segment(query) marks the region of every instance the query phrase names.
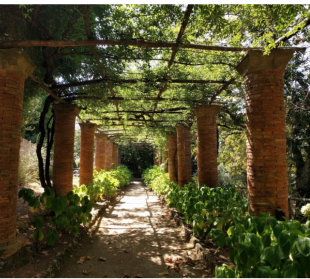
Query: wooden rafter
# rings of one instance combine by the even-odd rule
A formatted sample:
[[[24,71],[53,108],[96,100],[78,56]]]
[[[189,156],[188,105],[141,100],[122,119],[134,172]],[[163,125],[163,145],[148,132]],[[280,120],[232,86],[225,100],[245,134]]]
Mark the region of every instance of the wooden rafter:
[[[206,101],[204,100],[190,100],[174,98],[156,98],[158,97],[150,98],[146,98],[148,97],[142,98],[144,97],[138,98],[132,98],[116,97],[104,98],[96,96],[90,96],[86,94],[84,95],[74,95],[70,96],[70,95],[63,96],[64,100],[68,100],[73,101],[73,100],[90,99],[104,101],[102,102],[114,101],[114,99],[118,100],[119,101],[142,101],[146,102],[150,101],[167,102],[172,102],[170,101],[177,102],[186,102],[199,103],[203,103]],[[207,97],[211,97],[213,96],[209,96]]]
[[[211,98],[210,103],[209,101],[210,106],[214,101],[218,95],[228,88],[228,86],[235,82],[235,78],[233,78],[228,81],[217,90]]]
[[[237,47],[215,46],[195,44],[178,44],[174,42],[149,42],[142,40],[134,39],[130,41],[110,40],[80,40],[76,41],[64,40],[25,40],[17,41],[19,40],[0,42],[0,49],[8,48],[21,47],[66,47],[89,46],[103,45],[114,46],[122,45],[125,46],[148,47],[153,48],[170,48],[177,47],[187,49],[196,49],[214,51],[235,52],[239,52],[251,50],[263,50],[263,48],[243,47]],[[280,49],[288,49],[302,52],[306,51],[306,48],[294,47],[280,47]]]
[[[112,82],[114,84],[121,84],[125,83],[134,84],[141,82],[148,83],[167,82],[171,83],[188,84],[224,84],[228,81],[224,80],[210,80],[178,79],[158,79],[154,80],[142,79],[129,79],[111,80],[106,78],[104,79],[100,79],[88,80],[79,82],[75,82],[64,84],[60,84],[50,87],[49,89],[53,90],[54,89],[63,89],[73,87],[78,87],[80,86],[96,84]]]
[[[85,25],[86,31],[87,36],[88,40],[92,40],[93,38],[92,34],[89,20],[88,15],[88,10],[87,5],[82,5],[81,8],[83,12],[83,17]],[[100,74],[102,78],[103,79],[108,78],[104,73],[97,50],[95,46],[91,46],[91,49],[93,53],[95,59],[99,69]],[[116,108],[116,112],[118,116],[119,119],[121,119],[118,110],[119,112],[118,101],[116,100],[115,99],[114,104]],[[109,84],[109,89],[112,97],[115,97],[115,94],[113,90],[112,84]]]
[[[188,5],[182,22],[181,27],[178,34],[176,41],[176,46],[172,48],[172,53],[170,59],[168,63],[168,72],[171,67],[175,58],[177,52],[179,48],[179,46],[181,42],[182,36],[183,36],[187,25],[189,20],[190,15],[193,9],[194,5]],[[160,98],[163,93],[168,89],[168,82],[166,82],[163,87],[158,94],[157,97]],[[156,111],[158,105],[158,101],[155,101],[154,110],[153,108],[154,112],[150,118],[153,119],[155,111]]]

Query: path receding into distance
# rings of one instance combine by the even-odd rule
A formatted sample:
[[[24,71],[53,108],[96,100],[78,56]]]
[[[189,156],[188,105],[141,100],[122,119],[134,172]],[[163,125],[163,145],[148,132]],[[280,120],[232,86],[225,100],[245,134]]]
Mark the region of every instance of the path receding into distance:
[[[193,245],[185,241],[181,230],[170,217],[170,212],[166,205],[162,204],[159,198],[140,181],[134,180],[131,184],[123,189],[120,200],[111,205],[99,218],[87,235],[83,237],[78,246],[68,257],[62,265],[59,277],[80,277],[84,278],[101,277],[150,277],[154,278],[167,277],[177,278],[190,277],[210,277],[208,270],[204,269],[202,261],[196,261],[194,266],[185,263],[189,256],[195,261]],[[167,262],[166,258],[170,258],[171,262]],[[170,264],[171,269],[167,269]]]

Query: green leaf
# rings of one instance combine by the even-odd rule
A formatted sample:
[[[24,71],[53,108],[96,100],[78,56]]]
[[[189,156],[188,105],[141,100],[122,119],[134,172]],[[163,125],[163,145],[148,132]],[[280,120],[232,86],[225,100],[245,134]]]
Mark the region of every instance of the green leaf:
[[[308,279],[310,275],[310,256],[304,257],[306,256],[300,255],[300,261],[301,265],[303,268],[303,269],[307,275]],[[306,274],[302,275],[302,277],[307,277],[304,275]]]
[[[277,239],[278,239],[279,236],[282,231],[282,226],[280,224],[276,224],[272,226],[272,229],[274,234]]]
[[[66,213],[66,217],[70,220],[74,218],[76,211],[76,207],[74,206],[69,206],[67,209]]]
[[[304,256],[306,257],[310,255],[310,238],[309,238],[303,237],[305,238],[298,238],[295,242],[296,247],[299,252]]]
[[[258,217],[254,217],[253,220],[254,225],[255,223],[255,227],[258,233],[259,234],[261,235],[264,230],[266,223],[266,222],[265,218]]]
[[[56,221],[56,225],[58,229],[62,230],[66,229],[69,225],[69,220],[63,215],[59,215]]]
[[[262,241],[264,246],[264,248],[269,247],[271,244],[271,239],[270,234],[267,234],[262,237]]]
[[[70,201],[72,200],[74,196],[73,191],[69,191],[66,195],[67,200]]]
[[[269,278],[269,271],[268,267],[264,266],[260,266],[260,268],[259,266],[256,272],[255,277],[256,278]]]
[[[35,231],[32,236],[35,241],[42,241],[44,237],[44,235],[42,231],[43,230],[35,230]]]
[[[34,221],[34,225],[36,229],[41,230],[42,230],[43,226],[43,220],[41,216],[37,216]]]
[[[59,237],[59,235],[56,229],[55,228],[51,228],[48,230],[47,243],[49,246],[53,246],[56,241]]]
[[[44,193],[52,198],[55,198],[55,193],[54,189],[50,187],[46,187],[44,190]]]
[[[237,251],[236,250],[232,250],[229,255],[230,261],[234,264],[236,265],[237,263],[235,261],[235,256],[237,255]]]
[[[235,271],[230,268],[227,269],[228,277],[229,278],[236,278],[236,276]]]
[[[291,250],[291,246],[289,242],[287,242],[284,246],[280,247],[279,245],[279,254],[281,259],[289,258],[288,257],[289,255]]]
[[[75,236],[77,236],[79,231],[78,228],[78,226],[74,225],[76,226],[72,226],[71,231],[71,233]]]
[[[284,268],[284,276],[282,277],[287,278],[297,278],[298,274],[299,264],[295,262],[293,262],[289,264]]]
[[[279,245],[282,247],[286,245],[289,241],[290,237],[290,233],[286,231],[282,231],[279,235],[278,240]]]
[[[263,250],[263,258],[269,262],[273,267],[278,267],[280,264],[281,263],[280,258],[278,252],[278,246],[270,246],[272,247],[268,247]]]
[[[18,196],[19,198],[23,198],[24,200],[28,202],[34,195],[34,191],[31,189],[23,188],[19,191]]]
[[[223,231],[217,228],[216,229],[212,229],[210,233],[210,234],[215,241],[217,246],[220,248],[224,246],[224,244],[225,240]]]
[[[217,269],[216,267],[215,273],[215,277],[218,278],[227,278],[226,275],[226,271],[225,267],[218,267]]]
[[[66,206],[66,200],[65,196],[59,196],[61,197],[57,197],[52,201],[52,205],[51,209],[55,212],[56,217],[57,216],[63,212],[65,210]]]

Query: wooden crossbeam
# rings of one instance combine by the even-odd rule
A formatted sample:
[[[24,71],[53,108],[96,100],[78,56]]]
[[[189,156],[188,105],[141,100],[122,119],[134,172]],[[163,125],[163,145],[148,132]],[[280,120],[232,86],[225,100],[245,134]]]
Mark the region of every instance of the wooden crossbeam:
[[[88,10],[87,5],[82,5],[81,8],[83,12],[83,17],[85,25],[86,32],[88,40],[94,39],[93,38],[89,21],[88,14]],[[95,58],[95,60],[98,66],[100,75],[101,75],[102,79],[109,78],[104,74],[102,65],[101,64],[97,50],[95,46],[91,46],[91,49]],[[119,109],[117,100],[114,100],[114,104],[116,108],[116,112],[118,116],[119,119],[121,119],[119,112]],[[111,84],[109,84],[109,89],[112,97],[115,97],[115,93],[114,92]]]
[[[187,49],[194,49],[214,51],[237,52],[252,50],[263,50],[263,48],[255,47],[234,47],[202,45],[198,44],[178,44],[175,42],[150,42],[139,39],[132,39],[131,41],[109,40],[79,40],[75,41],[69,40],[24,40],[2,41],[0,44],[0,49],[19,47],[68,47],[89,46],[104,45],[113,46],[117,46],[121,45],[126,46],[144,47],[157,48],[170,48],[177,47]],[[279,49],[288,49],[302,52],[306,51],[306,48],[294,47],[279,47]]]
[[[53,86],[49,87],[50,90],[57,89],[63,89],[73,87],[77,87],[87,85],[97,84],[104,83],[112,83],[116,85],[119,84],[135,84],[140,82],[149,83],[156,83],[165,82],[181,84],[224,84],[228,81],[226,80],[210,80],[178,79],[157,79],[153,80],[145,79],[120,79],[118,80],[108,79],[104,78],[106,79],[102,79],[88,80],[79,82],[75,82],[64,84],[60,84]]]
[[[178,34],[176,41],[176,46],[172,48],[172,53],[170,59],[168,63],[168,70],[170,69],[172,65],[179,47],[182,37],[183,36],[187,25],[189,20],[190,15],[193,9],[194,5],[188,5],[183,19],[182,22],[181,27]],[[166,82],[163,87],[158,94],[157,97],[160,98],[163,93],[168,89],[168,82]],[[151,119],[153,119],[154,115],[158,105],[158,101],[155,101],[155,104],[153,109],[154,111],[151,116]]]

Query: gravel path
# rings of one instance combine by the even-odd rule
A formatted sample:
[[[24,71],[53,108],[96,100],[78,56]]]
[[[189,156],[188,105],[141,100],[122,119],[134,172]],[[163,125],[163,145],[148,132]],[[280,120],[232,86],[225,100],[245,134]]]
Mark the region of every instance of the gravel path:
[[[115,278],[132,277],[146,277],[153,278],[168,277],[172,278],[193,277],[210,277],[200,261],[195,261],[195,265],[187,265],[188,255],[194,260],[194,252],[192,245],[185,241],[180,228],[176,226],[174,222],[170,217],[170,213],[167,207],[160,202],[159,198],[139,181],[135,180],[127,187],[123,190],[121,199],[113,205],[111,205],[99,219],[87,236],[83,238],[78,249],[75,250],[64,263],[59,277],[79,277],[86,278],[111,277]],[[166,262],[168,257],[171,262]]]

